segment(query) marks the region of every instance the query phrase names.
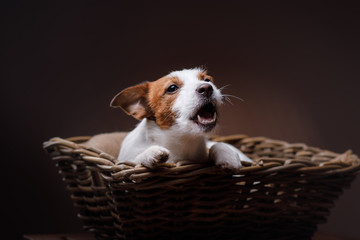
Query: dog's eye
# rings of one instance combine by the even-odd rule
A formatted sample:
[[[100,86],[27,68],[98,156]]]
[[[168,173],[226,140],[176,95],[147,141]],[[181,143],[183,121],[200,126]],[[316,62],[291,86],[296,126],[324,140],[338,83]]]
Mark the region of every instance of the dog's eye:
[[[208,78],[205,78],[204,81],[206,82],[210,82],[212,81]]]
[[[174,93],[179,87],[177,85],[173,84],[169,86],[167,90],[168,93]]]

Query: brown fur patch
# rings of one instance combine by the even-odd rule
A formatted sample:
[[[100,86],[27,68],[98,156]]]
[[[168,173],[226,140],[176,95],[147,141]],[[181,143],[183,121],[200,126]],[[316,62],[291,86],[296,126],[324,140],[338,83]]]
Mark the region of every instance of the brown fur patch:
[[[198,75],[198,79],[203,80],[208,79],[212,82],[214,82],[213,79],[213,77],[207,74],[206,70],[205,72],[199,72]]]
[[[166,76],[161,78],[156,81],[149,83],[148,96],[148,101],[150,108],[151,108],[158,126],[163,129],[167,129],[172,126],[175,121],[176,117],[176,113],[172,112],[172,107],[175,101],[180,89],[173,93],[168,93],[167,90],[170,85],[175,84],[180,88],[184,85],[177,77],[170,77]]]
[[[151,109],[150,109],[146,98],[148,91],[148,87],[149,83],[143,83],[126,89],[122,91],[114,97],[111,102],[110,106],[115,107],[119,107],[123,109],[127,114],[131,115],[137,119],[140,120],[147,117],[151,117],[152,115]]]

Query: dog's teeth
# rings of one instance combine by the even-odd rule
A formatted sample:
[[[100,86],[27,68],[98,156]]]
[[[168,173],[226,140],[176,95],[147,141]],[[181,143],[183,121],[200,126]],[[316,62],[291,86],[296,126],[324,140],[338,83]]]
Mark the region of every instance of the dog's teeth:
[[[212,123],[216,122],[217,116],[217,112],[214,112],[212,116],[212,118],[206,118],[210,116],[203,117],[199,114],[196,115],[196,116],[198,123],[205,125],[210,124],[214,124]]]
[[[216,112],[215,112],[212,119],[205,119],[200,117],[202,116],[198,115],[197,114],[197,119],[199,123],[207,125],[206,124],[214,123],[216,121],[217,117],[217,116]]]

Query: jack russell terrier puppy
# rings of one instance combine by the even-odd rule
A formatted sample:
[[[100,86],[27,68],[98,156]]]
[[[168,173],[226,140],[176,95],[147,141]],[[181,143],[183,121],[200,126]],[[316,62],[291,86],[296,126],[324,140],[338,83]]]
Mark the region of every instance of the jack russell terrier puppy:
[[[111,107],[119,107],[130,115],[141,121],[134,130],[127,135],[121,145],[118,161],[131,161],[152,169],[165,161],[175,163],[181,160],[186,160],[195,162],[214,161],[216,165],[226,169],[237,169],[242,166],[241,161],[253,162],[246,155],[230,144],[208,141],[205,134],[210,131],[216,126],[218,114],[218,106],[222,104],[224,97],[221,92],[213,83],[213,79],[205,70],[198,68],[175,71],[153,82],[148,82],[127,88],[116,95],[111,102]]]

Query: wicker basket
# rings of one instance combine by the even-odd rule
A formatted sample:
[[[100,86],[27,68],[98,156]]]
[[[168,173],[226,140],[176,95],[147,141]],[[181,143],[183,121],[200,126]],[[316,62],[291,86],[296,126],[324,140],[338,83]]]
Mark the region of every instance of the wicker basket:
[[[177,164],[166,164],[154,170],[134,166],[131,162],[117,164],[114,157],[98,149],[82,145],[91,137],[79,137],[67,139],[54,138],[43,144],[45,148],[56,163],[79,212],[78,216],[83,220],[85,229],[93,231],[98,239],[205,239],[310,239],[319,223],[324,223],[330,209],[345,187],[348,187],[360,168],[360,159],[349,151],[339,154],[301,144],[290,144],[286,142],[260,137],[251,138],[241,135],[222,137],[214,137],[213,141],[223,141],[233,144],[257,162],[253,165],[243,167],[235,172],[226,172],[209,163],[201,164],[193,164],[185,161]]]

